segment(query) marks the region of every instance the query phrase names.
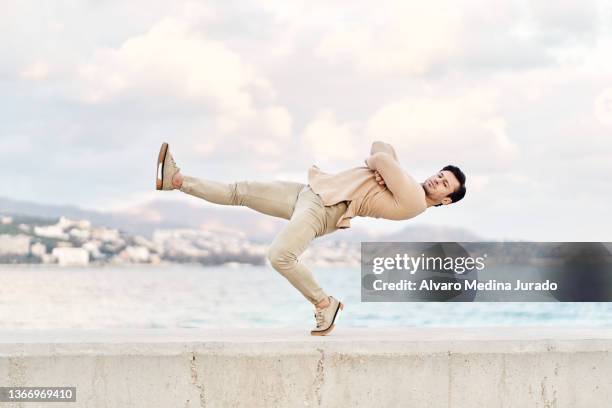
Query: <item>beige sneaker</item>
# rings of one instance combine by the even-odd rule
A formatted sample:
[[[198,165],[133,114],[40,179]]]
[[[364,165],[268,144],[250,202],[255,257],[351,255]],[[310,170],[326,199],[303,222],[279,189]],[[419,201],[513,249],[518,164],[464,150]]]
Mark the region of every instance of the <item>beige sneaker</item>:
[[[158,158],[156,178],[156,190],[172,190],[176,188],[172,184],[172,177],[180,170],[177,166],[169,150],[168,143],[164,142],[161,146]]]
[[[316,321],[316,328],[311,331],[311,335],[323,336],[329,334],[335,327],[334,323],[339,310],[343,310],[343,304],[336,299],[332,296],[329,295],[330,305],[324,309],[318,310],[314,314]]]

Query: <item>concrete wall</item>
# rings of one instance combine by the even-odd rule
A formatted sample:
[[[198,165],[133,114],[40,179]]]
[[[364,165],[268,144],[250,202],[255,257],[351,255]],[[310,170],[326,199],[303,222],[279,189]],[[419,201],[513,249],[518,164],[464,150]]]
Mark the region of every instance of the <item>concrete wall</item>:
[[[276,329],[219,331],[192,329],[170,330],[46,331],[0,331],[0,386],[77,386],[77,403],[0,403],[0,407],[164,407],[388,407],[520,407],[608,408],[612,406],[612,329],[512,328],[347,329],[339,327],[332,335],[322,338],[312,337],[305,331]]]

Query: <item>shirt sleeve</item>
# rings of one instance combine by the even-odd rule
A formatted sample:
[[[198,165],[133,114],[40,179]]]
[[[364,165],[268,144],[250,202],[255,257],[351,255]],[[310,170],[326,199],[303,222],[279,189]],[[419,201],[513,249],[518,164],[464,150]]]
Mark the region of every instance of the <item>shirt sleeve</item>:
[[[370,155],[380,152],[388,153],[389,154],[397,161],[397,156],[394,149],[390,144],[380,141],[376,141],[372,143],[372,144],[370,152]]]
[[[399,206],[408,205],[412,199],[411,194],[413,190],[413,183],[407,174],[405,174],[399,163],[390,153],[380,151],[371,155],[366,161],[367,166],[372,170],[376,170],[382,177],[388,189],[392,193],[395,203]]]

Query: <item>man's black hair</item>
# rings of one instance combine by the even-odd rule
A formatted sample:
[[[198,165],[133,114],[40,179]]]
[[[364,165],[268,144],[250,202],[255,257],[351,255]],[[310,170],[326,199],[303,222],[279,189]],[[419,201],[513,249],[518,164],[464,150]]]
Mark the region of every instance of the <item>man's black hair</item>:
[[[465,196],[466,190],[465,184],[466,178],[465,174],[456,166],[452,165],[448,165],[443,168],[439,171],[444,171],[446,170],[451,172],[458,180],[460,185],[458,189],[447,196],[449,198],[452,200],[452,203],[455,203],[459,201]],[[434,206],[441,206],[441,203]]]

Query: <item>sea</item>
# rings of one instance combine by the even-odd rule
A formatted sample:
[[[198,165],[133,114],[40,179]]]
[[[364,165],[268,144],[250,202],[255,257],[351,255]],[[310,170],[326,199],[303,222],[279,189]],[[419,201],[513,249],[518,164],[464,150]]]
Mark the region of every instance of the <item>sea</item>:
[[[313,307],[286,279],[269,266],[234,265],[212,266],[172,264],[168,265],[144,265],[72,267],[41,265],[0,265],[0,329],[40,329],[165,328],[296,328],[309,329],[314,326]],[[448,327],[521,326],[612,327],[612,303],[508,302],[504,303],[490,302],[361,302],[360,267],[333,267],[313,267],[314,274],[326,292],[342,300],[345,307],[337,323],[347,327]]]

